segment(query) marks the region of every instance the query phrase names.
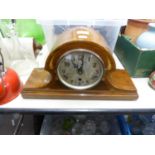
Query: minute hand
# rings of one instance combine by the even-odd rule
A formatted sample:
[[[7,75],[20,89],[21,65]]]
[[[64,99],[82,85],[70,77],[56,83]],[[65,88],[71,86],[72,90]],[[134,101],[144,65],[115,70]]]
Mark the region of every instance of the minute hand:
[[[83,73],[83,69],[84,61],[84,54],[83,54],[81,59],[81,63],[79,68],[78,69],[78,73],[81,74]]]

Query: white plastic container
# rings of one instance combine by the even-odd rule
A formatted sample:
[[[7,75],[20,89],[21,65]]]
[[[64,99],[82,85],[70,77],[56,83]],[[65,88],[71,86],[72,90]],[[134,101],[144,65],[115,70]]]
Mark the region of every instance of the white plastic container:
[[[126,20],[105,20],[101,19],[96,20],[92,19],[93,20],[37,20],[39,24],[41,24],[43,28],[46,40],[47,46],[48,46],[48,50],[51,51],[52,47],[54,44],[58,35],[64,31],[72,27],[79,26],[86,26],[91,27],[98,31],[103,35],[107,42],[111,50],[112,53],[114,50],[117,39],[121,26],[125,25],[126,24]]]
[[[0,41],[0,45],[1,51],[3,55],[4,59],[4,63],[5,67],[9,67],[14,69],[18,74],[19,76],[23,76],[26,75],[31,72],[33,68],[38,66],[38,64],[36,61],[34,53],[33,44],[33,38],[19,38],[14,37],[10,38],[1,38]]]
[[[146,50],[144,49],[149,50],[155,50],[155,23],[150,23],[148,26],[148,30],[144,32],[140,35],[136,41],[136,45],[140,48]]]

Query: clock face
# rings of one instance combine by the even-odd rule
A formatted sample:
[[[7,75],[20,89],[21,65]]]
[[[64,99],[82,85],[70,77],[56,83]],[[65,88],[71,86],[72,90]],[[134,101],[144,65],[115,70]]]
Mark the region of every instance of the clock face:
[[[102,79],[104,72],[104,65],[102,61],[99,56],[92,51],[84,49],[75,49],[70,51],[69,51],[62,56],[59,61],[57,69],[57,73],[60,81],[65,85],[70,88],[81,90],[90,88],[98,84]]]

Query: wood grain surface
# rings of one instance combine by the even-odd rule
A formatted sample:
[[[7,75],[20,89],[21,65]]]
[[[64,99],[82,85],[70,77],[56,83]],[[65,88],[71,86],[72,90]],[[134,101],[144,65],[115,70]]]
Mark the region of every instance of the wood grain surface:
[[[37,68],[33,70],[31,75],[25,85],[22,94],[23,98],[30,98],[53,99],[76,99],[101,100],[99,99],[106,100],[134,100],[138,98],[138,95],[135,87],[131,79],[126,71],[122,70],[117,70],[116,67],[115,62],[113,58],[110,50],[104,38],[96,31],[90,28],[86,27],[76,27],[66,31],[59,35],[56,43],[49,55],[46,61],[44,69]],[[92,88],[85,90],[76,90],[68,88],[61,83],[57,75],[57,68],[58,62],[61,56],[70,50],[76,49],[80,48],[92,51],[100,57],[104,63],[105,73],[102,79],[99,84]]]

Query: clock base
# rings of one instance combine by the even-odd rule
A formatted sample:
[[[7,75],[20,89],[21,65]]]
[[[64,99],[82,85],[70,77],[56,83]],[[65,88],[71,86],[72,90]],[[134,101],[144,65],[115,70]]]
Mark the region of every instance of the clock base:
[[[138,95],[135,87],[131,80],[131,79],[126,71],[122,70],[118,70],[110,71],[102,81],[96,86],[90,89],[84,90],[76,90],[70,89],[66,87],[57,79],[51,79],[53,78],[48,75],[46,70],[39,68],[37,68],[32,71],[31,75],[26,83],[22,92],[23,99],[24,98],[28,98],[35,99],[33,98],[42,99],[80,99],[85,100],[83,99],[90,100],[136,100],[138,97]]]

